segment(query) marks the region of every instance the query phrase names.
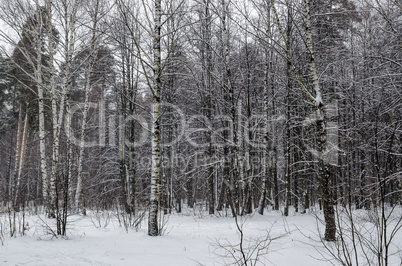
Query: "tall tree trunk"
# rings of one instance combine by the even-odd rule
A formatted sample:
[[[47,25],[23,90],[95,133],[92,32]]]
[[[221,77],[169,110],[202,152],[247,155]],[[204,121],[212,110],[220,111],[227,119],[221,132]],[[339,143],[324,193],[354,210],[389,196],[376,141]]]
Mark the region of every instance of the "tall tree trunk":
[[[336,229],[332,191],[331,176],[330,178],[328,155],[328,148],[326,136],[326,122],[324,105],[321,92],[314,55],[314,49],[312,37],[311,16],[311,0],[306,0],[306,16],[305,20],[306,24],[306,47],[308,51],[309,61],[309,67],[313,88],[315,95],[313,96],[307,88],[303,84],[291,60],[290,55],[287,51],[287,60],[291,62],[290,66],[297,82],[303,92],[316,108],[316,132],[318,139],[318,149],[319,171],[318,176],[319,186],[319,190],[323,204],[324,209],[325,229],[325,240],[330,241],[335,241]],[[271,1],[279,30],[287,48],[286,50],[289,51],[289,41],[285,35],[280,24],[279,16],[274,4],[274,0]]]
[[[25,161],[26,150],[28,134],[28,113],[26,110],[24,118],[24,123],[22,131],[22,138],[21,142],[20,151],[18,152],[17,150],[18,158],[19,156],[18,162],[18,166],[15,190],[14,206],[18,211],[19,209],[19,202],[18,202],[21,190],[21,183],[22,173]]]
[[[273,191],[274,209],[279,211],[279,198],[278,177],[278,172],[277,163],[278,159],[277,136],[277,131],[276,126],[278,122],[274,121],[272,129],[272,140],[271,144],[272,146],[271,167],[272,171]],[[276,101],[275,80],[275,76],[273,66],[273,62],[274,58],[273,53],[273,49],[271,49],[270,54],[269,71],[271,92],[272,94],[272,108],[273,116],[276,117]]]
[[[23,116],[23,111],[22,104],[20,101],[19,108],[19,114],[17,130],[17,135],[16,144],[15,155],[14,166],[13,179],[10,175],[10,179],[8,183],[9,189],[9,198],[10,202],[12,202],[14,196],[15,199],[15,192],[13,196],[13,184],[12,186],[13,181],[17,180],[18,176],[19,165],[21,150],[21,137],[23,129],[22,130]]]
[[[229,11],[229,3],[224,0],[221,1],[222,9],[221,21],[222,25],[222,37],[224,54],[225,76],[226,79],[224,85],[225,101],[230,107],[229,116],[230,116],[233,128],[233,139],[229,139],[229,135],[225,140],[228,151],[226,159],[227,168],[228,172],[227,172],[229,180],[227,188],[229,189],[228,194],[227,193],[229,204],[235,209],[232,209],[233,215],[235,215],[239,213],[240,202],[239,197],[240,165],[240,154],[238,130],[238,125],[236,121],[236,100],[234,96],[234,88],[232,82],[232,75],[229,42],[229,32],[227,26],[227,22]]]
[[[135,199],[136,187],[136,177],[135,154],[135,148],[134,144],[135,140],[135,121],[131,119],[130,124],[130,135],[129,158],[129,181],[128,192],[130,197],[128,199],[128,203],[130,207],[130,213],[135,214],[135,203],[136,197]],[[130,102],[129,106],[130,110],[130,114],[134,115],[135,109],[136,93],[137,87],[136,89],[137,84],[135,80],[135,89],[131,84],[130,87]]]
[[[310,74],[313,82],[313,86],[315,93],[315,97],[314,102],[316,107],[317,115],[316,126],[318,141],[319,177],[319,190],[323,206],[325,225],[325,230],[324,239],[328,241],[336,241],[336,227],[334,209],[334,205],[332,193],[333,193],[331,178],[329,170],[328,146],[327,142],[326,121],[324,106],[321,94],[321,90],[315,62],[311,23],[311,0],[308,0],[306,6],[306,43],[309,53],[309,62]]]
[[[62,93],[60,106],[60,117],[58,113],[57,103],[58,97],[56,93],[55,75],[54,48],[54,41],[52,19],[52,7],[53,3],[52,0],[47,0],[45,6],[46,6],[47,22],[46,28],[48,40],[47,44],[49,55],[49,63],[48,70],[50,78],[50,86],[49,90],[51,95],[52,125],[53,140],[52,145],[52,159],[50,181],[50,187],[49,191],[50,195],[50,201],[49,216],[58,218],[58,206],[56,206],[56,196],[57,170],[59,158],[59,139],[62,119],[61,119],[64,113],[64,99],[65,91]],[[58,229],[59,232],[59,226]]]
[[[69,99],[67,99],[66,102],[66,117],[65,128],[66,136],[67,156],[67,172],[68,192],[69,196],[68,199],[72,199],[73,197],[72,181],[73,167],[73,155],[72,134],[72,125],[70,103]]]
[[[204,13],[205,27],[205,44],[204,42],[205,50],[205,63],[206,73],[205,77],[206,95],[207,96],[204,103],[204,111],[208,120],[208,121],[212,121],[212,113],[213,109],[212,100],[212,61],[211,38],[211,25],[210,4],[210,0],[204,0],[205,9]],[[209,144],[207,153],[209,158],[208,175],[208,192],[209,214],[214,214],[215,210],[215,187],[216,185],[214,181],[214,167],[211,160],[213,155],[214,150],[213,148],[214,144],[212,138],[212,127],[207,132],[207,137]]]
[[[263,91],[264,99],[264,114],[263,149],[263,158],[262,162],[263,162],[262,180],[262,184],[261,189],[262,189],[259,201],[258,210],[259,214],[263,215],[266,204],[267,191],[268,187],[269,179],[269,150],[270,148],[269,139],[269,94],[268,90],[269,84],[269,53],[267,49],[265,49],[265,62],[264,85]]]
[[[160,104],[161,82],[161,17],[162,13],[161,6],[161,0],[155,0],[154,29],[154,37],[153,50],[154,54],[153,71],[153,91],[152,114],[152,129],[151,127],[152,140],[151,144],[152,148],[151,177],[151,185],[150,202],[148,226],[148,235],[153,236],[159,235],[158,219],[159,199],[159,189],[160,167]]]
[[[290,101],[291,97],[290,93],[291,87],[291,80],[290,73],[291,69],[290,54],[290,44],[288,44],[286,48],[287,50],[286,52],[288,56],[287,58],[286,71],[287,84],[286,91],[287,89],[286,100],[286,130],[285,153],[285,162],[286,166],[285,169],[285,185],[286,189],[284,215],[287,216],[289,215],[289,208],[291,204],[291,127],[291,122],[290,124],[291,116],[291,103]],[[286,35],[288,42],[290,42],[292,27],[291,8],[288,4],[287,13],[287,22]]]
[[[41,23],[40,28],[36,34],[36,39],[35,37],[37,56],[36,60],[35,79],[38,92],[39,118],[39,134],[40,156],[40,167],[42,179],[42,186],[43,204],[49,207],[48,196],[48,176],[47,172],[46,149],[46,137],[44,109],[44,92],[42,74],[43,76],[42,63],[42,42],[41,33],[43,25]]]
[[[244,181],[243,192],[243,205],[242,214],[252,214],[252,200],[253,168],[250,164],[250,157],[253,157],[253,148],[251,144],[253,135],[251,130],[248,130],[248,135],[246,136],[248,139],[248,149],[246,157],[246,166],[245,170],[247,176]],[[246,79],[247,107],[247,111],[248,129],[251,129],[251,117],[252,113],[251,112],[252,107],[251,98],[251,74],[250,61],[249,54],[248,43],[247,40],[245,45],[246,51],[246,69],[247,75],[246,74],[247,81]]]
[[[72,66],[71,66],[75,49],[76,13],[77,15],[79,1],[74,1],[73,8],[70,12],[67,2],[63,3],[63,8],[64,6],[62,17],[65,34],[64,38],[65,44],[64,56],[65,62],[63,86],[63,100],[65,104],[65,125],[64,129],[66,136],[67,160],[67,174],[64,179],[65,184],[64,189],[65,189],[64,202],[65,209],[64,210],[64,226],[66,225],[67,219],[67,212],[68,200],[73,198],[72,181],[73,156],[72,133],[70,99],[70,94],[72,83]],[[63,112],[64,107],[60,107],[59,116],[59,126],[61,126],[63,120],[63,116],[60,112]],[[65,235],[65,226],[63,231]]]
[[[258,205],[258,213],[263,215],[264,210],[266,205],[266,201],[269,179],[269,152],[270,148],[269,137],[269,89],[270,61],[270,54],[267,47],[264,49],[265,57],[264,78],[263,97],[264,105],[263,109],[264,121],[263,137],[263,141],[262,177],[261,193]],[[268,22],[266,26],[265,32],[267,37],[271,37],[271,28],[270,24],[271,10],[271,5],[268,4],[267,8],[267,12]]]
[[[129,201],[130,201],[129,190],[129,171],[126,158],[126,134],[127,108],[127,104],[129,97],[129,84],[130,80],[128,79],[129,63],[129,59],[124,47],[122,47],[122,62],[123,90],[121,93],[120,111],[121,113],[119,117],[119,144],[120,178],[121,187],[122,203],[124,207],[126,213],[131,213]],[[123,36],[123,41],[125,44],[125,40]],[[130,144],[133,145],[133,142]]]
[[[89,95],[91,90],[90,77],[90,71],[88,66],[85,72],[85,89],[84,87],[85,93],[83,115],[81,125],[81,132],[79,146],[78,162],[77,173],[77,184],[75,194],[74,204],[73,211],[77,214],[79,210],[83,183],[83,162],[85,146],[85,134],[87,123],[87,117],[89,106]]]

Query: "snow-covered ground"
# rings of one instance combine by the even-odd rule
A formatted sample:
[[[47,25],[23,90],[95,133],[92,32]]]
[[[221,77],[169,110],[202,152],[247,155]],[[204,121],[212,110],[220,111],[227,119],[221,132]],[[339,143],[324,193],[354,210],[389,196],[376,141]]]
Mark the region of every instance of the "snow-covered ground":
[[[240,235],[233,218],[212,216],[187,210],[180,214],[170,214],[164,228],[164,236],[151,237],[146,234],[146,221],[142,222],[137,229],[131,228],[126,231],[115,215],[109,215],[110,220],[105,228],[107,215],[100,216],[90,211],[86,217],[77,215],[69,217],[67,238],[52,238],[48,233],[44,222],[37,216],[28,217],[29,229],[23,237],[10,238],[5,237],[0,245],[0,265],[175,265],[234,265],[234,258],[240,258],[241,253],[239,249]],[[324,250],[317,234],[317,221],[314,215],[308,214],[297,214],[285,218],[278,212],[271,211],[262,216],[257,214],[244,218],[239,218],[239,224],[243,226],[244,236],[243,245],[246,255],[255,247],[260,248],[259,265],[301,265],[316,266],[332,265],[319,254]],[[396,256],[393,262],[396,266],[399,262],[400,257]],[[225,250],[231,252],[233,256],[225,254]],[[2,217],[3,226],[6,217]],[[256,257],[254,252],[251,258]],[[402,242],[401,237],[397,241]],[[322,225],[318,226],[322,230]]]

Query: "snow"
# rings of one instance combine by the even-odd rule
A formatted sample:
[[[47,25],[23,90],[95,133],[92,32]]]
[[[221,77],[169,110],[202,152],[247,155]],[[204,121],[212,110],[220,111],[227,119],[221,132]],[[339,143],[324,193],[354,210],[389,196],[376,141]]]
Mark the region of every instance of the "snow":
[[[48,234],[45,224],[39,217],[33,215],[28,217],[29,229],[24,236],[18,236],[14,238],[3,238],[4,243],[0,247],[0,265],[176,265],[233,265],[233,258],[229,256],[223,256],[224,250],[218,247],[219,243],[226,247],[230,244],[237,245],[240,240],[240,235],[233,218],[212,216],[203,213],[185,209],[182,214],[174,214],[165,216],[164,236],[152,237],[148,236],[145,219],[137,228],[130,228],[126,231],[124,226],[120,226],[117,217],[111,214],[100,215],[94,212],[88,212],[87,216],[74,215],[69,217],[68,230],[68,236],[64,238],[55,238]],[[317,218],[311,214],[296,214],[285,218],[278,212],[271,211],[262,216],[257,214],[239,218],[239,224],[244,226],[244,245],[247,253],[247,247],[256,243],[255,239],[266,239],[268,232],[272,241],[268,247],[264,249],[258,265],[301,265],[318,266],[332,265],[329,260],[324,260],[319,251],[324,251],[317,235]],[[1,217],[0,223],[6,221],[5,216]],[[228,249],[233,252],[239,246]],[[234,256],[240,255],[237,249]],[[318,223],[321,231],[323,226]]]

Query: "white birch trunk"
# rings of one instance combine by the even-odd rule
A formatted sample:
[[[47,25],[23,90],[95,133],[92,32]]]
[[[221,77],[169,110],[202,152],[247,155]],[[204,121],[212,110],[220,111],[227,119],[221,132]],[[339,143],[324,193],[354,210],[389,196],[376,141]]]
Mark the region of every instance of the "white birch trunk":
[[[50,187],[49,191],[50,199],[49,197],[50,203],[49,215],[55,218],[55,210],[57,209],[56,202],[56,188],[57,172],[57,168],[59,157],[59,145],[60,125],[58,117],[57,106],[58,95],[56,93],[54,57],[53,41],[52,13],[52,0],[46,0],[47,23],[46,27],[48,40],[47,47],[48,45],[49,59],[50,90],[51,98],[52,122],[53,143],[52,144],[52,160],[50,180]],[[64,110],[60,108],[60,113],[62,114]],[[60,99],[63,101],[65,99]]]
[[[326,121],[324,109],[325,107],[322,99],[321,92],[314,55],[314,49],[312,37],[311,14],[311,0],[307,0],[306,7],[306,43],[309,54],[309,67],[315,93],[314,101],[317,111],[317,118],[316,123],[317,127],[318,145],[319,174],[318,178],[319,184],[319,191],[323,204],[325,227],[324,239],[328,241],[336,241],[336,228],[332,190],[332,185],[329,170],[329,164],[327,156],[328,152],[326,133]]]
[[[320,86],[315,61],[314,49],[312,37],[311,16],[311,9],[310,11],[311,0],[308,0],[307,4],[306,5],[306,45],[308,50],[309,58],[309,68],[311,76],[313,83],[313,88],[315,92],[315,96],[314,100],[317,107],[321,105],[323,105]]]
[[[63,3],[64,10],[62,16],[62,22],[65,33],[64,39],[65,43],[64,57],[65,61],[64,76],[62,94],[62,101],[60,105],[58,120],[59,120],[58,124],[61,127],[63,119],[64,109],[65,104],[65,122],[64,127],[66,136],[67,152],[67,174],[68,190],[68,194],[71,199],[73,195],[72,184],[72,139],[71,116],[71,111],[70,107],[69,96],[71,89],[72,75],[71,70],[71,66],[75,49],[76,16],[80,0],[75,0],[72,6],[72,10],[69,10],[69,4]]]
[[[240,166],[240,157],[239,146],[238,125],[236,122],[236,102],[234,96],[234,88],[232,82],[231,61],[230,57],[229,38],[229,34],[227,26],[227,22],[229,10],[229,6],[230,2],[226,3],[226,0],[221,0],[222,10],[222,32],[224,51],[225,62],[226,82],[226,89],[225,93],[227,98],[227,103],[225,104],[230,104],[230,117],[232,121],[233,127],[233,140],[227,139],[226,142],[229,151],[226,159],[231,163],[233,162],[233,178],[229,178],[230,174],[229,174],[228,178],[231,179],[229,183],[228,190],[228,201],[231,206],[233,217],[239,213],[240,202],[239,198]]]
[[[67,177],[69,193],[69,197],[72,199],[73,198],[72,179],[72,156],[73,152],[72,147],[73,147],[72,142],[72,136],[71,117],[71,113],[69,100],[67,98],[66,105],[65,128],[67,144]]]
[[[78,161],[77,178],[77,183],[75,195],[73,211],[77,214],[79,210],[80,200],[82,189],[82,178],[83,160],[85,145],[85,134],[87,122],[87,116],[89,108],[89,95],[91,90],[90,77],[89,69],[87,68],[85,71],[85,96],[84,103],[83,116],[81,126],[81,130],[80,141]]]
[[[332,192],[332,188],[331,179],[329,171],[329,163],[327,158],[326,120],[324,110],[324,105],[321,92],[314,55],[314,49],[312,36],[311,13],[311,0],[305,0],[306,14],[305,20],[306,24],[306,47],[308,51],[309,61],[309,69],[315,94],[314,97],[303,84],[292,62],[291,61],[289,53],[287,52],[287,58],[290,63],[291,69],[294,74],[296,81],[302,90],[315,106],[316,108],[316,131],[318,139],[318,150],[319,172],[318,176],[319,190],[323,204],[325,224],[325,234],[324,239],[328,241],[335,241],[336,233],[335,213]],[[275,15],[278,27],[287,48],[289,52],[289,44],[280,25],[279,16],[274,4],[273,0],[271,2]]]
[[[20,156],[21,145],[22,119],[23,121],[22,114],[22,103],[20,103],[19,110],[19,114],[17,130],[16,149],[15,161],[14,170],[14,175],[17,175],[18,168]]]
[[[19,154],[19,159],[17,175],[16,186],[14,204],[15,208],[16,207],[18,203],[18,199],[20,192],[21,181],[22,175],[22,171],[24,166],[26,150],[27,141],[28,133],[28,112],[26,112],[25,115],[24,120],[24,124],[22,132],[21,148]]]
[[[18,175],[18,169],[20,157],[21,149],[21,144],[22,124],[22,119],[23,121],[22,114],[22,103],[20,103],[19,110],[19,114],[17,130],[17,134],[15,155],[14,172],[10,176],[9,185],[8,183],[9,189],[9,201],[11,205],[11,203],[13,199],[13,179],[16,180]]]
[[[47,173],[46,150],[46,139],[45,141],[46,134],[45,129],[44,106],[44,94],[42,74],[42,56],[41,52],[42,48],[41,40],[41,36],[40,36],[43,25],[40,24],[36,37],[36,49],[37,53],[35,75],[35,79],[37,86],[38,94],[39,116],[39,128],[40,162],[40,167],[42,179],[42,184],[43,204],[48,206],[48,177]]]
[[[263,215],[265,206],[265,200],[267,192],[268,173],[269,159],[269,132],[268,125],[269,116],[268,83],[268,77],[269,65],[268,67],[269,62],[268,51],[265,51],[265,62],[264,85],[263,89],[264,103],[264,117],[263,142],[263,166],[262,188],[261,195],[259,200],[258,209],[259,214]]]
[[[154,81],[152,111],[152,127],[151,131],[152,137],[152,151],[151,174],[151,183],[150,204],[148,226],[148,235],[153,236],[159,235],[158,217],[159,201],[159,188],[160,166],[160,101],[161,79],[161,6],[161,0],[156,0],[155,3],[154,26],[154,60],[153,64],[154,72],[153,83]]]
[[[269,52],[267,47],[265,50],[265,58],[264,81],[263,93],[264,101],[264,118],[263,141],[263,161],[262,170],[263,168],[262,175],[262,188],[261,195],[259,200],[258,209],[259,214],[263,215],[266,203],[265,202],[267,194],[268,173],[269,163],[269,122],[268,124],[269,118],[269,97],[268,90],[269,70],[270,72],[269,63]],[[268,19],[268,23],[266,26],[266,32],[267,36],[271,36],[270,15],[270,11],[271,7],[268,5],[267,15]]]

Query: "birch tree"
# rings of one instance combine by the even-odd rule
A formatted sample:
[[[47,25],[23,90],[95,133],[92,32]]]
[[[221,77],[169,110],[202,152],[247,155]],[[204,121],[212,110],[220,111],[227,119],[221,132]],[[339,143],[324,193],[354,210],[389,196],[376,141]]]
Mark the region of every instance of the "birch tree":
[[[258,213],[262,215],[264,213],[264,209],[266,205],[266,199],[269,194],[269,185],[270,151],[270,141],[269,122],[270,118],[269,109],[269,87],[271,82],[270,77],[272,74],[270,66],[272,65],[270,61],[272,58],[269,51],[269,47],[268,46],[264,48],[265,55],[264,70],[264,82],[263,89],[264,105],[264,109],[263,142],[263,151],[262,167],[263,171],[262,176],[262,189],[259,201],[258,208]],[[263,7],[265,8],[264,13],[266,12],[266,21],[264,21],[265,32],[263,34],[265,38],[264,45],[269,44],[269,38],[272,38],[271,33],[271,9],[270,4],[264,2]],[[275,143],[274,142],[271,138],[271,143]]]
[[[122,20],[129,29],[131,37],[135,44],[135,48],[133,52],[139,59],[143,74],[145,77],[147,85],[151,93],[152,97],[151,126],[151,167],[150,190],[150,199],[148,223],[148,234],[151,236],[156,236],[160,234],[158,221],[159,203],[160,163],[160,124],[161,86],[162,64],[161,49],[162,1],[158,0],[154,1],[154,5],[152,9],[143,2],[141,10],[144,11],[146,24],[141,24],[138,17],[134,17],[135,21],[144,31],[148,33],[152,43],[152,57],[145,54],[144,44],[139,42],[136,38],[136,31],[131,26],[129,17],[132,13],[128,4],[124,1],[120,0],[116,2],[118,8],[123,15]],[[152,18],[150,12],[152,10]]]
[[[212,61],[212,31],[212,15],[210,9],[210,0],[205,0],[203,4],[204,4],[204,11],[202,20],[204,23],[204,48],[205,55],[204,60],[205,75],[206,97],[204,101],[204,111],[207,118],[211,121],[213,112],[213,83],[212,74],[213,70]],[[214,145],[212,141],[212,133],[210,128],[207,132],[207,137],[209,142],[208,147],[208,155],[210,159],[209,161],[211,164],[208,169],[208,194],[209,210],[209,214],[214,214],[216,201],[215,190],[216,185],[214,181],[214,168],[211,161],[213,154]]]
[[[27,146],[28,130],[28,111],[26,106],[23,110],[21,103],[20,103],[18,127],[17,132],[17,140],[15,160],[15,180],[16,184],[15,185],[14,202],[13,206],[18,212],[19,208],[19,200],[21,189],[22,173],[24,166]],[[25,115],[22,111],[25,110]],[[22,116],[25,118],[22,120]]]
[[[151,236],[157,236],[159,233],[158,219],[159,197],[160,160],[160,107],[161,85],[161,76],[162,72],[161,63],[161,23],[162,13],[161,0],[156,0],[154,8],[154,19],[153,54],[154,58],[153,63],[153,82],[151,90],[153,99],[152,106],[152,119],[151,130],[152,138],[151,142],[152,150],[151,179],[150,206],[148,225],[148,234]]]
[[[305,37],[305,43],[308,55],[309,62],[308,65],[310,73],[310,77],[314,93],[310,92],[303,83],[296,70],[291,58],[287,54],[287,60],[292,62],[291,67],[293,73],[298,84],[305,95],[311,102],[315,106],[316,116],[315,120],[318,145],[317,155],[318,159],[318,171],[319,191],[323,204],[325,224],[325,228],[324,239],[328,241],[335,241],[336,230],[334,204],[333,199],[331,178],[329,170],[328,145],[327,141],[326,126],[325,106],[322,95],[315,58],[312,33],[311,14],[311,1],[307,0],[304,4],[305,10],[305,22],[306,26]],[[278,26],[286,47],[289,45],[287,38],[280,24],[278,13],[273,0],[271,0]]]

